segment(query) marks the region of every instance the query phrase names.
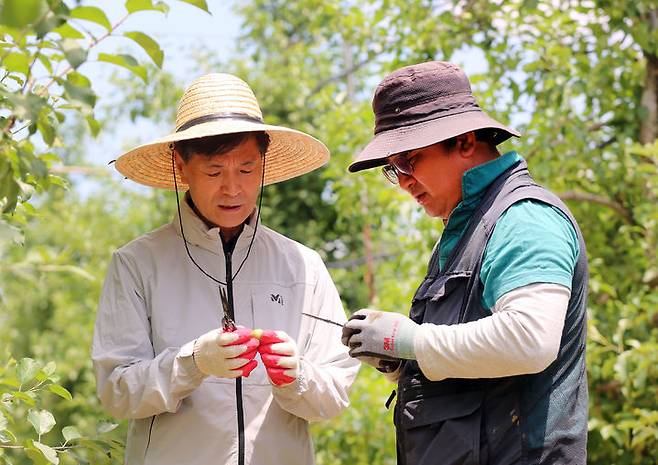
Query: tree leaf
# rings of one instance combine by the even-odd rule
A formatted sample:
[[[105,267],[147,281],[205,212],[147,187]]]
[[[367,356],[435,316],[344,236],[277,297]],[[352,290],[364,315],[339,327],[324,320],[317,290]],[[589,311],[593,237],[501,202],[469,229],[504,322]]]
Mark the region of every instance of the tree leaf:
[[[110,22],[103,10],[97,7],[89,6],[79,6],[70,11],[70,16],[73,18],[80,19],[88,21],[93,22],[102,26],[109,31],[112,27]]]
[[[138,66],[139,62],[131,55],[125,54],[113,54],[99,53],[99,61],[103,61],[119,65],[125,67],[129,67]]]
[[[129,70],[139,77],[145,82],[147,81],[147,72],[145,67],[140,66],[135,58],[130,55],[124,54],[112,54],[100,53],[98,57],[99,61],[111,63],[125,68]]]
[[[157,66],[161,69],[164,57],[164,53],[157,42],[149,36],[141,32],[135,31],[123,33],[125,36],[131,39],[141,46]]]
[[[208,7],[206,0],[180,0],[186,3],[190,4],[207,12],[209,12]]]
[[[65,23],[60,26],[51,31],[58,34],[64,39],[84,39],[85,35],[76,29],[68,23]]]
[[[62,434],[65,440],[68,442],[81,438],[82,436],[76,427],[72,426],[67,426],[62,429]]]
[[[52,413],[46,410],[38,410],[30,409],[27,416],[27,420],[32,424],[37,434],[41,435],[47,433],[55,426],[56,422]]]
[[[90,79],[85,75],[75,71],[68,73],[66,78],[70,83],[79,87],[91,88],[92,84]]]
[[[34,398],[29,394],[25,392],[17,391],[11,391],[11,397],[12,395],[15,399],[19,399],[23,401],[30,406],[35,406],[36,402]]]
[[[167,13],[169,9],[166,3],[159,1],[153,3],[152,0],[127,0],[125,4],[126,9],[129,13],[133,13],[137,11],[145,11],[150,10],[155,11],[159,11],[163,13]]]
[[[23,244],[24,240],[24,236],[21,230],[1,219],[0,220],[0,246],[4,243],[10,242],[19,245]]]
[[[86,449],[89,449],[97,452],[102,455],[106,454],[106,451],[98,442],[91,439],[85,438],[80,438],[78,442],[78,444]]]
[[[48,72],[48,73],[52,74],[53,68],[52,69],[52,64],[50,58],[45,56],[41,54],[39,54],[38,58],[40,63],[41,63]]]
[[[104,434],[109,432],[113,430],[118,427],[118,423],[108,422],[100,422],[97,426],[97,430],[98,434]]]
[[[56,363],[53,361],[49,361],[43,368],[42,370],[47,377],[51,376],[55,373],[56,369]],[[53,161],[59,161],[59,157],[54,154],[49,154],[43,154],[39,157],[43,162],[48,160]]]
[[[64,54],[66,59],[71,65],[74,69],[78,67],[87,60],[88,51],[82,48],[76,40],[70,39],[65,39],[60,42],[60,47]]]
[[[97,96],[91,88],[89,79],[78,73],[69,73],[66,80],[63,83],[66,99],[77,101],[89,106],[90,107],[94,107]]]
[[[3,66],[5,67],[7,71],[20,73],[27,76],[30,62],[28,56],[22,53],[16,52],[9,52],[6,56],[3,62]]]
[[[55,127],[55,121],[52,115],[52,111],[50,107],[44,107],[40,113],[37,122],[37,127],[42,136],[43,140],[48,146],[52,146],[54,141],[56,132]]]
[[[5,431],[0,431],[0,443],[4,443],[5,444],[9,443],[16,442],[16,438],[11,431],[7,430],[3,430]]]
[[[68,16],[67,14],[59,14],[52,11],[48,11],[42,18],[34,27],[38,39],[42,39],[50,32],[54,29],[66,23]]]
[[[59,465],[59,459],[56,450],[48,446],[37,441],[32,441],[35,448],[39,450],[45,459],[50,463],[54,465]]]
[[[6,96],[6,100],[13,105],[13,114],[20,120],[25,120],[36,121],[41,110],[47,103],[46,99],[33,93],[23,94],[19,92],[15,93],[11,93]]]
[[[3,4],[0,8],[0,23],[15,28],[22,28],[33,23],[43,16],[47,8],[46,0],[4,0]]]
[[[68,390],[61,386],[56,384],[52,384],[48,385],[48,390],[57,395],[67,400],[72,400],[72,396]]]
[[[18,196],[19,188],[17,183],[15,179],[11,178],[5,180],[4,185],[2,189],[3,193],[0,197],[0,208],[2,208],[2,213],[7,213],[12,212],[15,210],[18,200]],[[18,392],[20,394],[24,393]]]
[[[16,370],[18,378],[21,384],[24,384],[32,380],[40,370],[40,364],[33,359],[29,358],[23,358],[19,360],[16,366]]]
[[[98,135],[101,129],[101,125],[99,121],[92,115],[84,116],[87,123],[93,137],[99,136]]]

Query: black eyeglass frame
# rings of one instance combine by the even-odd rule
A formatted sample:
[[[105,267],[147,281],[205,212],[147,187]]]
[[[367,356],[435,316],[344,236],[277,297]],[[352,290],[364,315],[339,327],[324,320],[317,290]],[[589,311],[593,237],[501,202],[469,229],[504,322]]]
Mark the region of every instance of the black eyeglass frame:
[[[414,167],[408,159],[409,151],[392,156],[388,160],[388,164],[382,166],[382,172],[389,182],[395,185],[399,184],[399,173],[409,176],[413,176]]]

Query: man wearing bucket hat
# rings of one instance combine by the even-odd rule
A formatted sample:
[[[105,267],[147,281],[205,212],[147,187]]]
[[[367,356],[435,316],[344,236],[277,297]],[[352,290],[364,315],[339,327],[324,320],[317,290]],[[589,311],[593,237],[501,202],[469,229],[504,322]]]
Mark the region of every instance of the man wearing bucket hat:
[[[256,204],[263,186],[299,176],[323,165],[330,156],[324,144],[297,130],[264,124],[254,93],[245,82],[229,74],[210,74],[197,79],[184,93],[177,110],[175,133],[127,152],[118,159],[115,166],[125,177],[149,186],[187,191],[172,222],[127,244],[114,253],[104,285],[97,316],[92,351],[98,394],[104,407],[115,417],[130,419],[125,455],[127,464],[312,464],[315,460],[307,422],[333,417],[348,405],[348,392],[359,366],[340,342],[340,328],[324,325],[317,318],[341,322],[347,321],[337,292],[319,254],[259,224],[259,209]]]
[[[351,172],[381,166],[386,177],[414,197],[429,216],[443,219],[444,231],[430,258],[427,274],[413,297],[409,318],[399,313],[365,309],[355,312],[343,329],[343,342],[350,347],[350,354],[371,364],[398,382],[395,418],[399,464],[585,464],[588,408],[585,362],[586,302],[588,275],[585,246],[578,225],[566,206],[554,195],[531,180],[525,160],[514,151],[499,155],[496,145],[518,133],[486,115],[474,100],[468,79],[458,66],[444,62],[428,62],[401,68],[382,80],[372,100],[376,120],[375,137],[348,168]]]

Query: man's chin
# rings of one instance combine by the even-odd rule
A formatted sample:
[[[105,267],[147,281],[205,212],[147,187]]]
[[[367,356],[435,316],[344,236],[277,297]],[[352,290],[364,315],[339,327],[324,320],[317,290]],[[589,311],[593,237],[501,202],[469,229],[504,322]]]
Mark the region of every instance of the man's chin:
[[[233,229],[241,227],[248,219],[249,215],[240,214],[242,215],[224,215],[218,218],[214,218],[213,221],[220,229]]]
[[[213,211],[214,214],[208,218],[212,223],[222,229],[231,229],[240,227],[247,222],[254,209],[250,210],[243,207],[234,210],[236,211],[226,211],[222,209],[217,209]]]
[[[443,220],[447,219],[449,215],[447,215],[442,212],[434,210],[431,206],[423,206],[425,213],[429,216],[433,218],[438,218]]]

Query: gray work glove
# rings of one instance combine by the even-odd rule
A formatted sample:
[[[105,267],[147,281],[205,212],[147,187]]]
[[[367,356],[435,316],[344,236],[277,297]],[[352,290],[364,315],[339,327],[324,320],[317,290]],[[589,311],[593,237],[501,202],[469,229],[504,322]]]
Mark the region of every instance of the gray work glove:
[[[349,354],[353,357],[374,357],[385,360],[394,361],[398,359],[415,359],[414,346],[414,338],[418,325],[409,318],[397,313],[366,309],[361,309],[353,314],[343,328],[342,343],[350,348]]]

